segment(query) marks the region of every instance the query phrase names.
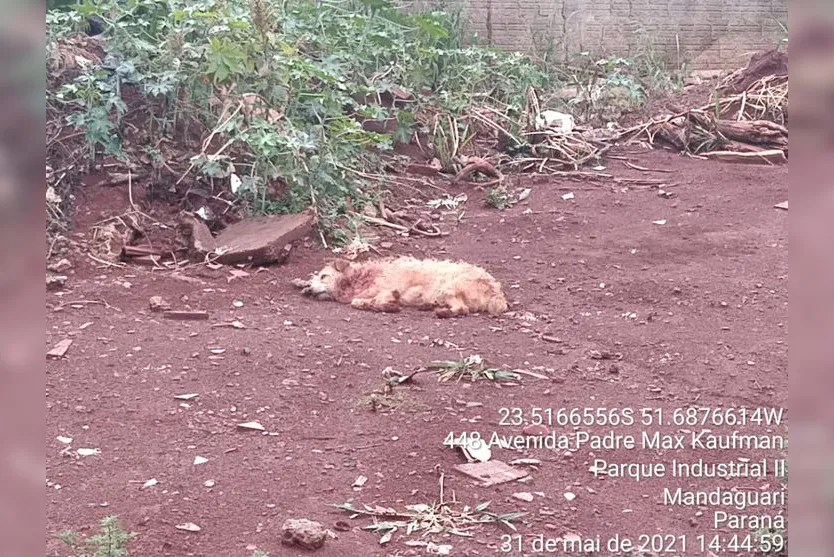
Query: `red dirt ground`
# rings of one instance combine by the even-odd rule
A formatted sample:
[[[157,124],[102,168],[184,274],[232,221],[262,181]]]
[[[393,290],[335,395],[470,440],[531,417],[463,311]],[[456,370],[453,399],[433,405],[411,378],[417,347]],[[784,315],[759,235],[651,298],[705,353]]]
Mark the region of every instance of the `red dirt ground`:
[[[405,540],[432,540],[453,545],[452,556],[498,555],[502,535],[514,533],[493,523],[476,528],[473,537],[395,533],[391,542],[380,547],[378,534],[362,529],[371,519],[353,519],[328,505],[347,502],[394,507],[437,501],[439,474],[444,473],[445,497],[473,505],[489,500],[494,512],[527,512],[517,523],[526,548],[511,555],[534,555],[529,544],[535,535],[628,536],[663,534],[688,537],[683,555],[701,555],[697,534],[750,534],[750,528],[713,528],[713,509],[663,505],[663,486],[693,489],[778,490],[777,478],[681,478],[644,480],[594,476],[589,470],[595,457],[618,463],[670,463],[672,458],[721,462],[779,456],[778,451],[660,450],[510,450],[493,447],[493,459],[538,458],[528,480],[481,488],[452,467],[466,461],[460,452],[442,445],[449,432],[478,431],[482,436],[518,434],[522,427],[499,425],[501,408],[521,407],[529,419],[531,408],[664,408],[668,422],[679,407],[784,407],[787,401],[787,213],[772,206],[787,199],[787,167],[747,166],[697,160],[666,152],[627,155],[633,164],[674,173],[638,172],[610,159],[607,171],[617,176],[668,179],[675,197],[663,198],[652,188],[619,183],[517,178],[533,192],[524,202],[500,212],[482,205],[480,192],[470,192],[462,222],[445,238],[398,238],[393,252],[461,258],[484,266],[503,282],[514,312],[534,314],[535,319],[472,317],[439,321],[430,313],[373,314],[303,298],[289,281],[315,270],[331,255],[318,248],[300,247],[286,264],[228,282],[229,272],[197,266],[186,272],[192,282],[143,268],[103,269],[77,253],[66,292],[47,294],[47,347],[64,338],[74,339],[65,359],[47,362],[47,556],[69,555],[51,534],[71,527],[89,535],[104,515],[117,514],[124,528],[139,534],[130,546],[132,556],[250,556],[255,546],[277,557],[309,554],[280,546],[281,524],[292,516],[319,521],[337,534],[316,556],[425,555],[425,548],[406,546]],[[407,372],[434,360],[454,359],[480,353],[490,364],[539,373],[545,380],[525,375],[521,381],[437,382],[428,371],[396,389],[410,404],[391,412],[372,412],[361,405],[364,396],[381,387],[384,367]],[[104,190],[80,194],[76,232],[98,219],[101,208],[127,210],[127,199],[103,199]],[[148,298],[160,294],[176,308],[208,309],[212,319],[200,322],[170,321],[148,310]],[[705,427],[719,433],[786,433],[786,423],[776,426]],[[628,427],[579,427],[594,434],[655,431],[638,423]],[[236,423],[258,420],[270,434],[237,430]],[[77,448],[99,448],[101,455],[76,458]],[[622,354],[622,359],[595,360],[592,352]],[[195,534],[174,528],[185,521],[200,525]],[[775,514],[783,508],[753,509],[741,514]],[[534,493],[532,503],[513,498],[515,492]],[[239,319],[248,329],[215,326]],[[702,429],[668,424],[662,432]],[[77,300],[101,300],[109,304],[68,305]],[[351,486],[360,474],[369,479],[360,490]],[[338,520],[348,520],[350,531],[334,531]],[[186,402],[172,398],[186,392],[200,395]],[[57,441],[57,436],[72,437],[70,446]],[[195,455],[210,459],[193,466]],[[562,434],[576,429],[552,426]]]

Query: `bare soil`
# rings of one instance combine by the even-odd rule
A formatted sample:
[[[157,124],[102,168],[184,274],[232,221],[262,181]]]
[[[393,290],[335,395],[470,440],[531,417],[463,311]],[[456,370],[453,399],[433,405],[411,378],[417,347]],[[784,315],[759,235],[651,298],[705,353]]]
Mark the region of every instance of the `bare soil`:
[[[294,251],[288,263],[232,279],[230,271],[197,265],[177,275],[138,267],[104,268],[77,252],[66,292],[47,294],[47,348],[66,337],[74,340],[65,359],[47,361],[47,556],[69,555],[52,534],[70,528],[89,535],[104,515],[117,514],[125,528],[137,533],[130,554],[146,556],[250,556],[256,547],[278,556],[305,555],[307,551],[280,547],[281,526],[286,518],[309,518],[336,532],[317,556],[425,555],[425,548],[406,546],[407,539],[452,544],[452,555],[497,555],[505,527],[489,523],[472,530],[473,537],[397,533],[381,547],[378,534],[362,529],[371,519],[354,519],[329,505],[347,502],[396,508],[438,500],[441,473],[445,498],[473,505],[490,500],[493,512],[526,512],[516,526],[528,542],[518,555],[534,555],[528,544],[534,535],[627,536],[666,534],[689,537],[685,555],[706,554],[695,547],[697,534],[750,534],[751,529],[714,528],[713,509],[663,505],[663,487],[697,490],[778,490],[777,478],[674,478],[637,480],[593,475],[589,470],[596,457],[615,463],[723,462],[778,457],[774,450],[512,450],[492,447],[493,460],[538,459],[527,481],[482,487],[453,469],[466,458],[442,443],[449,433],[520,434],[523,425],[501,425],[503,408],[521,408],[528,423],[533,409],[594,408],[662,408],[668,419],[664,434],[706,428],[716,433],[785,433],[785,426],[690,426],[667,423],[676,408],[784,407],[787,401],[787,213],[772,206],[787,199],[787,167],[739,165],[698,160],[667,152],[616,153],[653,172],[637,171],[612,158],[606,171],[621,177],[667,179],[672,198],[661,197],[655,188],[624,183],[521,177],[512,179],[533,191],[525,201],[501,212],[483,205],[481,192],[470,191],[461,222],[447,215],[441,223],[452,233],[442,238],[396,238],[391,252],[463,259],[484,266],[504,284],[515,316],[439,320],[430,313],[373,314],[303,298],[289,281],[319,268],[331,255],[311,242]],[[367,395],[382,388],[385,367],[408,373],[435,360],[451,360],[479,353],[489,364],[536,373],[514,381],[440,382],[428,371],[394,390],[406,404],[389,411],[366,407]],[[128,210],[125,188],[89,185],[77,192],[75,232],[84,233],[103,214]],[[176,309],[208,310],[208,321],[172,321],[148,310],[151,296],[161,296]],[[632,434],[659,429],[637,423],[631,426],[549,427],[555,431]],[[236,423],[261,422],[267,433],[237,429]],[[100,448],[100,455],[76,457],[78,448]],[[182,522],[200,525],[199,533],[176,529]],[[512,497],[517,492],[533,493],[532,503]],[[743,514],[779,513],[781,509],[752,509]],[[369,478],[362,488],[351,487],[360,475]],[[190,392],[200,395],[188,401],[173,398]],[[349,531],[336,530],[336,521],[348,521]],[[238,320],[246,329],[221,326]]]

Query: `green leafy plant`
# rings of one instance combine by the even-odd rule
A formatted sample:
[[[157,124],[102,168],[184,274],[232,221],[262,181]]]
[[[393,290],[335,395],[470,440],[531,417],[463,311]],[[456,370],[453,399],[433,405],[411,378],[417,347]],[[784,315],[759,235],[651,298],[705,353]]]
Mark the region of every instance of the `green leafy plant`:
[[[69,530],[59,533],[57,537],[71,549],[76,557],[124,557],[130,555],[126,544],[135,537],[136,533],[129,533],[121,529],[117,516],[108,516],[101,519],[99,532],[85,539],[77,532]]]
[[[411,139],[416,131],[428,132],[445,169],[452,170],[478,133],[467,114],[488,106],[517,119],[525,109],[528,89],[550,91],[566,85],[562,75],[524,55],[467,43],[461,12],[430,7],[422,11],[403,11],[391,0],[308,0],[274,3],[263,0],[130,0],[85,0],[47,12],[48,49],[63,48],[62,40],[92,15],[103,20],[106,52],[102,62],[79,68],[70,81],[50,89],[46,101],[87,137],[90,162],[103,153],[135,159],[167,140],[190,149],[188,171],[175,178],[179,184],[186,177],[227,188],[245,213],[294,212],[309,206],[316,207],[321,227],[343,227],[351,203],[355,206],[381,194],[375,178],[384,168],[380,155]],[[609,85],[622,84],[639,99],[640,84],[631,79],[626,61],[609,59],[592,70],[605,75]],[[383,133],[359,123],[361,119],[395,123]],[[124,143],[126,125],[139,132],[129,146]],[[154,168],[170,168],[161,152]],[[408,98],[408,102],[384,102],[384,98]]]
[[[493,380],[502,379],[521,379],[518,374],[503,369],[490,367],[485,364],[483,359],[480,355],[474,354],[455,361],[443,361],[433,362],[427,369],[433,369],[437,371],[439,381],[448,381],[452,379],[459,381],[466,376],[473,381],[481,379]]]

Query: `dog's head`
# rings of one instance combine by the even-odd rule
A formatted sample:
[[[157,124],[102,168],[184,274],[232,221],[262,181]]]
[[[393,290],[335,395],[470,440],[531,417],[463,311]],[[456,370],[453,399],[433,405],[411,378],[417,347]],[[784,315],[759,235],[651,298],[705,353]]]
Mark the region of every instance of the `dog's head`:
[[[308,295],[320,300],[331,299],[338,279],[341,276],[350,268],[350,262],[342,259],[338,259],[329,263],[322,269],[316,273],[312,274],[302,290],[302,294]]]

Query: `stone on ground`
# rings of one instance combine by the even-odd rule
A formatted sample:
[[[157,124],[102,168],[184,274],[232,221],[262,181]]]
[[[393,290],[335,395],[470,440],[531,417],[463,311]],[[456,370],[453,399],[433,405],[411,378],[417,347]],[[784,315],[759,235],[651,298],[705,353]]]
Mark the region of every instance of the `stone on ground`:
[[[282,534],[281,543],[287,545],[297,545],[306,549],[314,550],[320,548],[324,545],[327,535],[327,531],[320,523],[304,519],[287,519],[282,526]]]
[[[293,243],[312,233],[314,220],[312,212],[303,212],[298,214],[260,217],[247,219],[229,226],[215,238],[216,245],[223,253],[215,260],[219,263],[229,265],[241,263],[257,264],[280,263],[286,260]]]

